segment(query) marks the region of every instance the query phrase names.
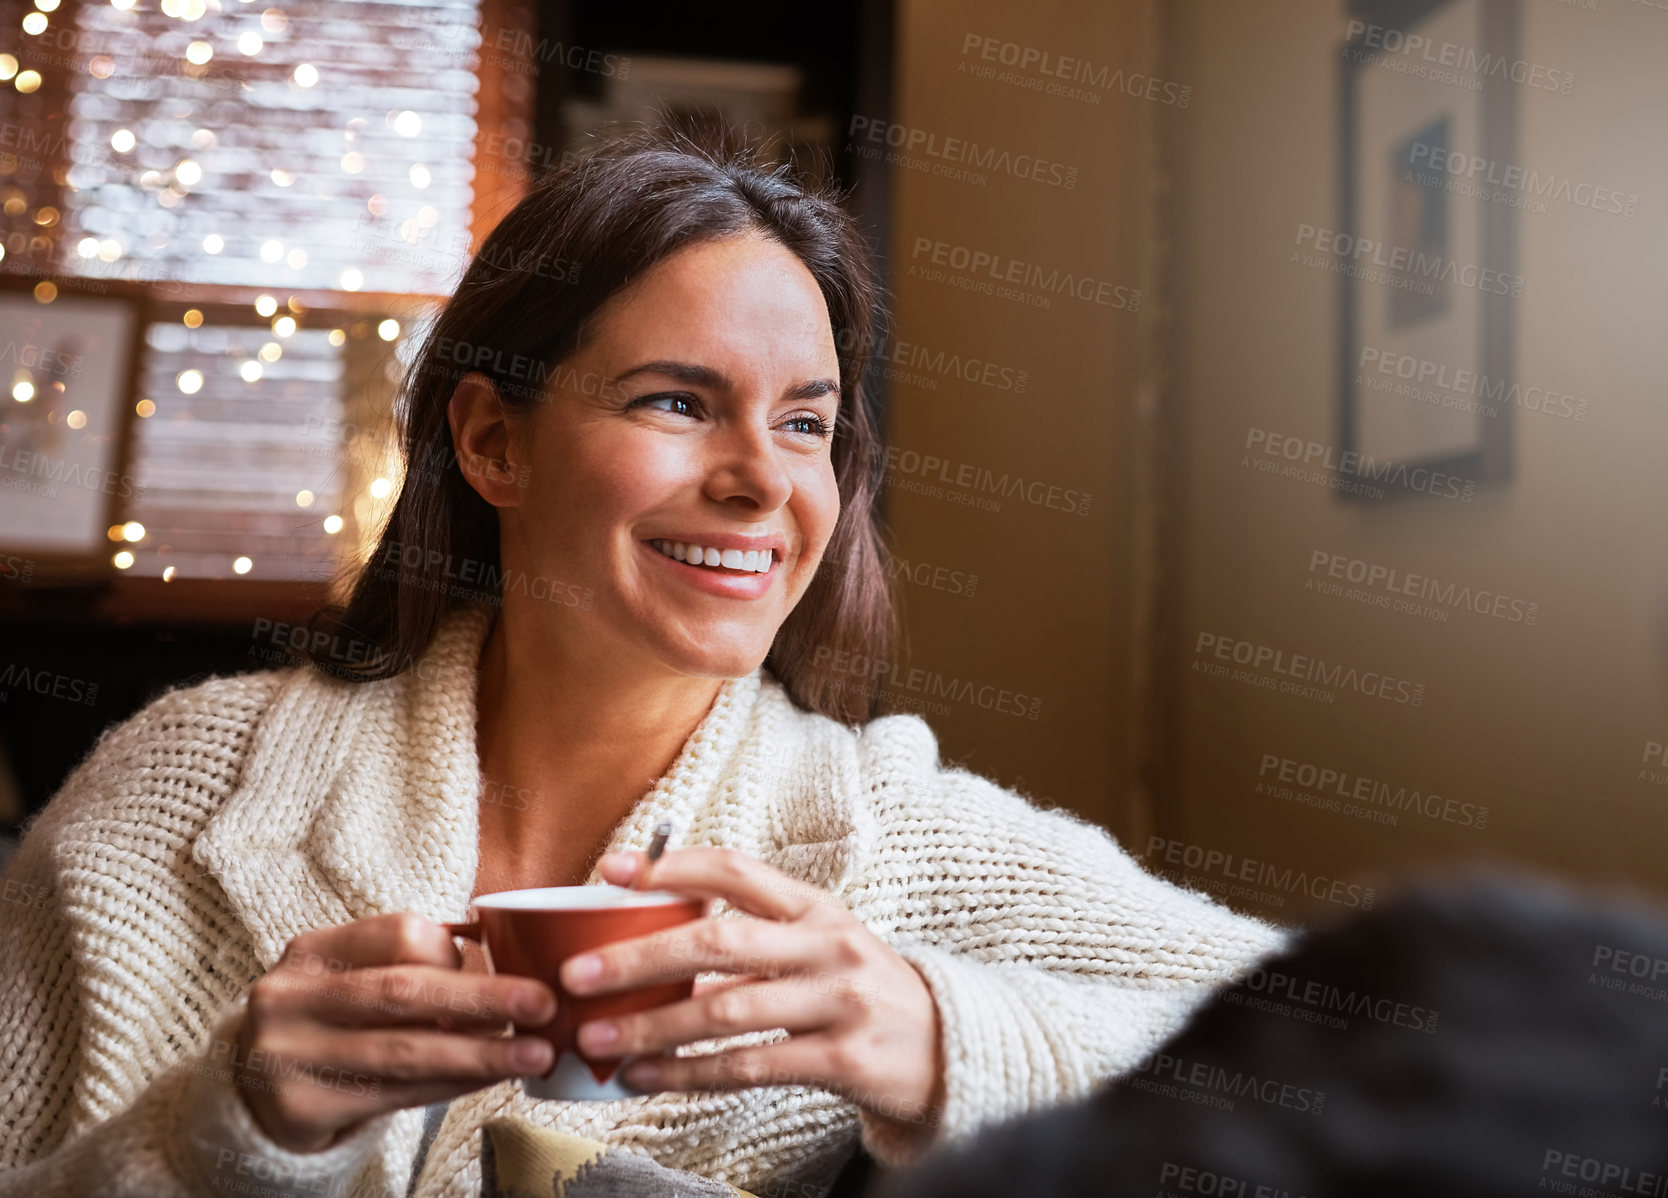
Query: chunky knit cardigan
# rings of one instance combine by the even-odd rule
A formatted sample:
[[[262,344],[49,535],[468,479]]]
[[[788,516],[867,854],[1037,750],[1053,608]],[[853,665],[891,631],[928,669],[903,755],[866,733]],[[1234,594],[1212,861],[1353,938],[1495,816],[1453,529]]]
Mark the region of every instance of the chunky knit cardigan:
[[[476,667],[491,610],[465,607],[448,617],[429,652],[412,670],[374,683],[348,683],[299,667],[216,679],[165,694],[104,735],[25,834],[0,898],[0,1195],[261,1194],[406,1195],[422,1127],[422,1108],[375,1117],[321,1153],[293,1154],[266,1138],[234,1087],[225,1060],[248,987],[302,930],[405,909],[442,921],[466,917],[477,867]],[[413,1190],[423,1198],[476,1194],[482,1121],[505,1115],[606,1142],[756,1193],[821,1194],[860,1143],[885,1167],[909,1165],[931,1146],[964,1142],[980,1126],[1085,1095],[1099,1082],[1137,1066],[1207,995],[1285,945],[1287,934],[1145,873],[1102,828],[939,762],[935,736],[918,716],[886,716],[855,730],[797,708],[765,670],[727,682],[671,767],[613,832],[609,850],[645,846],[657,821],[671,819],[683,845],[728,845],[831,892],[923,974],[939,1010],[946,1104],[930,1136],[908,1135],[822,1087],[788,1086],[660,1094],[596,1103],[532,1102],[509,1080],[453,1101]],[[694,1052],[782,1038],[780,1028],[686,1047]],[[718,917],[747,918],[720,901]]]

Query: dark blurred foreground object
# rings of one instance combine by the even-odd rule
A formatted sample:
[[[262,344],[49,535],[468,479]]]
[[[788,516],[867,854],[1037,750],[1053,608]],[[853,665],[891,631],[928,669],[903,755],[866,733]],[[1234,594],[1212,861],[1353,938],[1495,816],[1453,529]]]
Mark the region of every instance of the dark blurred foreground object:
[[[1141,1068],[1078,1104],[1032,1115],[990,1131],[958,1154],[940,1150],[911,1171],[891,1173],[869,1191],[870,1198],[1065,1198],[1092,1194],[1232,1198],[1588,1194],[1600,1198],[1668,1195],[1668,917],[1644,907],[1596,899],[1522,880],[1487,878],[1419,885],[1383,909],[1304,936],[1293,949],[1217,997]]]

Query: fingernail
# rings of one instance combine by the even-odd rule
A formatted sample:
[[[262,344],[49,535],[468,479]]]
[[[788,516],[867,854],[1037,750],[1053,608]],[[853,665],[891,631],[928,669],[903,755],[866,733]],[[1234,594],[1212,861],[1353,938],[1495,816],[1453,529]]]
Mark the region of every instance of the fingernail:
[[[586,1024],[581,1030],[581,1038],[588,1051],[607,1049],[619,1040],[619,1034],[617,1027],[612,1021],[602,1020]]]
[[[599,957],[591,954],[585,954],[573,958],[564,967],[564,976],[569,985],[584,984],[597,980],[602,971],[602,963]]]
[[[518,1022],[541,1024],[549,1021],[554,1014],[551,998],[545,988],[534,986],[520,986],[512,992],[509,1005],[512,1018]]]
[[[553,1046],[545,1039],[534,1037],[526,1037],[511,1044],[510,1057],[512,1068],[532,1074],[542,1075],[550,1068],[553,1058]]]

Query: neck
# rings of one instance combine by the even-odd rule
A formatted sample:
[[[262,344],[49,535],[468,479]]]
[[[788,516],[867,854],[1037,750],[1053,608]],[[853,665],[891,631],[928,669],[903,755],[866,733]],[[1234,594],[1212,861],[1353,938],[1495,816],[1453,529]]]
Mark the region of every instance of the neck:
[[[602,841],[665,772],[716,699],[723,680],[628,668],[585,636],[566,638],[507,599],[482,646],[477,701],[477,748],[483,784],[481,815],[483,836],[502,834],[515,855],[529,864],[552,834],[567,843]]]

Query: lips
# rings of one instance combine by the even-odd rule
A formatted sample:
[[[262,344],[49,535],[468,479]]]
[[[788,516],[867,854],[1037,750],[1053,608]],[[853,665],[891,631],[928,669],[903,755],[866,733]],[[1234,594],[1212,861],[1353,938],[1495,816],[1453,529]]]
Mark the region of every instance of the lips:
[[[779,550],[768,546],[761,549],[747,549],[700,544],[661,538],[649,542],[658,552],[675,560],[719,572],[737,572],[745,574],[764,574],[769,572],[777,559]]]

